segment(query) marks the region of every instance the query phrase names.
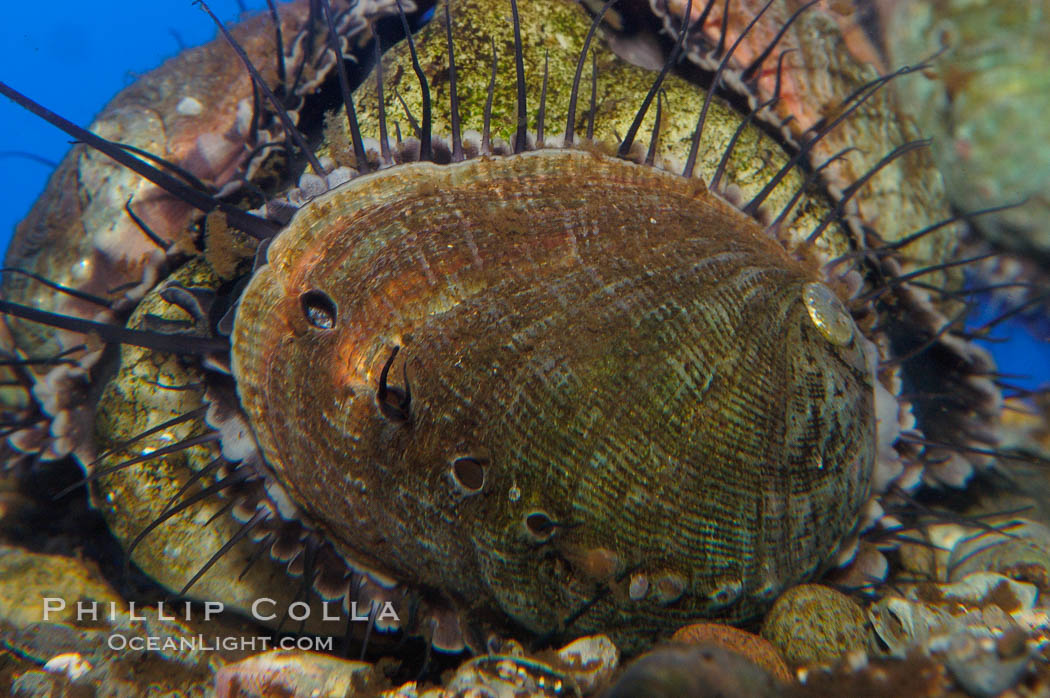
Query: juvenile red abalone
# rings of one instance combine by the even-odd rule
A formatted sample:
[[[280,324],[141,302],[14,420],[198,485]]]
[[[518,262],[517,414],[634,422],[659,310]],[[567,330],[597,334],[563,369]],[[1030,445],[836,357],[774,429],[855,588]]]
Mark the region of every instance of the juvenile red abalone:
[[[572,632],[600,628],[638,636],[695,616],[749,617],[785,587],[814,573],[853,529],[868,495],[875,452],[872,375],[851,318],[815,272],[792,259],[760,226],[691,180],[603,155],[568,149],[540,151],[442,166],[421,162],[358,178],[311,202],[271,244],[267,259],[241,297],[233,340],[233,368],[240,396],[267,461],[290,494],[350,559],[491,618],[500,610],[537,633],[558,632],[582,608]]]

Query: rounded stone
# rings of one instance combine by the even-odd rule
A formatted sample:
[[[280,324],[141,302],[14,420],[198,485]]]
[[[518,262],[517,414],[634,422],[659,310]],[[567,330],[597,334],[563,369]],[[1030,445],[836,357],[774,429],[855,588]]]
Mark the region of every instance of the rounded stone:
[[[123,609],[124,601],[102,576],[93,563],[56,555],[45,555],[6,545],[0,545],[0,628],[21,629],[45,620],[57,623],[72,623],[76,618],[75,601],[82,600],[86,608],[93,603],[104,609],[115,603]]]
[[[672,641],[693,644],[713,644],[745,657],[762,668],[774,677],[785,682],[792,682],[792,675],[777,649],[765,638],[728,625],[713,623],[695,623],[679,629],[672,637]]]
[[[641,696],[652,698],[761,698],[780,695],[778,684],[765,670],[742,655],[715,644],[705,643],[697,645],[681,645],[661,647],[640,657],[630,665],[608,692],[604,698],[634,698]]]
[[[779,597],[766,617],[761,632],[762,637],[776,647],[789,665],[800,666],[818,662],[834,662],[848,652],[867,647],[866,619],[862,607],[848,596],[825,586],[813,584],[805,584],[791,588]]]

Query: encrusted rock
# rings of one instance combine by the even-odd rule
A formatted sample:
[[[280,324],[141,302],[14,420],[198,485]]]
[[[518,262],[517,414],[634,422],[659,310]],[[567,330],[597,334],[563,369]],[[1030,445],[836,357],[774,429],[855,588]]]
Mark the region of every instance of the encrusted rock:
[[[864,650],[867,646],[866,621],[862,607],[849,597],[830,588],[814,584],[805,584],[790,589],[779,597],[765,619],[761,633],[774,647],[778,648],[789,665],[798,666],[818,662],[833,662],[852,650]]]
[[[672,637],[672,641],[693,644],[713,644],[746,657],[779,680],[789,682],[793,680],[791,673],[776,648],[765,638],[734,627],[715,623],[696,623],[679,629]]]
[[[56,555],[35,554],[16,547],[3,545],[0,549],[0,624],[17,628],[22,628],[45,620],[44,603],[46,598],[60,599],[65,605],[60,611],[56,600],[47,616],[48,621],[59,623],[70,623],[76,621],[76,601],[97,602],[101,608],[108,608],[111,602],[123,609],[125,602],[102,577],[92,563]]]
[[[910,112],[925,135],[934,137],[931,150],[942,172],[949,197],[960,208],[968,211],[1007,204],[1018,205],[974,220],[974,224],[1000,246],[1039,254],[1045,267],[1050,261],[1050,228],[1047,224],[1050,190],[1050,125],[1044,117],[1050,106],[1050,74],[1045,70],[1050,53],[1044,38],[1050,27],[1050,2],[1027,0],[944,0],[938,2],[882,0],[879,5],[885,11],[887,48],[894,63],[905,64],[932,59],[930,68],[914,80],[895,82],[894,87],[912,108]]]
[[[445,688],[444,698],[473,698],[478,695],[487,698],[547,698],[552,695],[566,698],[581,697],[581,692],[575,681],[569,673],[559,671],[542,662],[521,657],[497,655],[487,655],[473,659],[459,667],[454,676]]]
[[[7,688],[16,696],[81,696],[166,694],[177,690],[186,696],[204,696],[215,666],[245,656],[242,641],[256,640],[244,632],[240,624],[216,617],[201,623],[199,607],[190,612],[191,620],[185,621],[186,608],[180,603],[161,607],[130,605],[116,593],[92,563],[68,557],[32,553],[13,546],[0,546],[0,636],[4,646],[26,662],[11,671],[11,684],[0,683],[0,695]],[[238,646],[222,646],[219,637]]]
[[[224,667],[215,674],[215,698],[243,698],[279,696],[286,698],[346,698],[369,695],[368,684],[374,680],[372,665],[364,662],[344,660],[318,653],[296,651],[272,650]]]

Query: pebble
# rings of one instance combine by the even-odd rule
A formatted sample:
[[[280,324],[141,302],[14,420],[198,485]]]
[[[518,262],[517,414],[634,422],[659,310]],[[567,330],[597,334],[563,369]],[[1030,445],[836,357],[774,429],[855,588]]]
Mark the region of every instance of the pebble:
[[[372,666],[365,662],[344,660],[324,654],[301,651],[272,650],[223,667],[215,675],[214,688],[216,698],[268,698],[275,695],[284,698],[348,698],[373,694],[366,687],[373,678]]]
[[[1015,686],[1027,674],[1030,656],[1027,646],[1022,640],[1020,644],[998,641],[992,638],[980,638],[964,633],[958,633],[951,638],[943,655],[944,662],[955,681],[970,695],[976,698],[992,698]]]
[[[774,677],[783,682],[792,682],[793,676],[777,650],[771,643],[762,637],[731,626],[714,623],[695,623],[679,629],[672,637],[671,641],[692,644],[713,644],[741,655],[758,665]]]
[[[47,621],[67,623],[76,621],[76,601],[82,601],[86,604],[95,601],[100,609],[108,609],[110,603],[116,603],[118,608],[125,608],[125,602],[102,577],[94,564],[68,557],[31,553],[15,546],[0,545],[0,621],[20,629],[44,620],[44,598],[53,599]],[[60,603],[65,607],[58,611]]]
[[[619,651],[611,639],[604,635],[594,635],[581,638],[565,646],[557,652],[558,659],[563,665],[565,672],[572,676],[581,691],[585,694],[590,694],[607,683],[617,668],[620,656]]]
[[[770,698],[779,695],[780,683],[762,668],[742,655],[715,644],[706,643],[694,645],[675,645],[658,648],[636,659],[603,698]]]
[[[867,649],[867,621],[862,607],[851,598],[830,588],[814,584],[804,584],[790,589],[779,597],[766,617],[760,634],[779,650],[789,666],[801,666],[817,662],[834,662],[848,652]]]

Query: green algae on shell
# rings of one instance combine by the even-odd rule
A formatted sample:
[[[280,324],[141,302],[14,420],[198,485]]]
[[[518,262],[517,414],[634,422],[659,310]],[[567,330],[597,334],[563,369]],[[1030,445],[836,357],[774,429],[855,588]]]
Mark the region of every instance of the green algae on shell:
[[[505,0],[457,0],[451,16],[462,129],[482,133],[492,64],[492,44],[496,51],[496,79],[491,108],[492,140],[512,141],[516,122],[516,105],[513,31],[509,22],[491,20],[508,12]],[[546,143],[562,142],[574,75],[590,22],[578,4],[565,0],[519,2],[523,60],[530,124],[535,124],[545,69],[549,77],[545,108]],[[710,183],[725,151],[733,144],[720,187],[744,202],[755,196],[790,158],[780,143],[757,124],[751,124],[733,140],[742,116],[719,97],[710,102],[695,170],[696,177]],[[637,114],[641,100],[653,83],[654,73],[623,61],[596,37],[589,48],[596,67],[596,108],[593,118],[594,142],[618,144]],[[704,107],[705,91],[671,73],[663,80],[663,107],[654,157],[665,169],[681,171],[689,153],[696,117]],[[427,75],[431,95],[434,134],[446,136],[452,132],[449,93],[448,53],[443,21],[432,21],[415,35],[416,48]],[[779,213],[801,186],[813,195],[793,210],[780,232],[793,247],[818,225],[831,203],[797,167],[767,196],[764,211]],[[402,98],[410,114],[421,114],[422,98],[414,77],[408,48],[403,45],[393,47],[383,58],[384,104],[389,128],[405,114]],[[375,80],[366,80],[354,95],[363,135],[379,141],[379,106]],[[322,148],[340,164],[353,166],[345,117],[341,113],[326,130],[327,142]],[[849,251],[854,243],[836,227],[816,240],[815,246],[827,260]],[[578,138],[588,131],[591,65],[585,67],[574,126]],[[636,146],[644,146],[654,125],[656,110],[652,105],[641,125]]]
[[[219,442],[201,414],[209,402],[204,377],[198,368],[173,355],[128,345],[122,347],[118,369],[99,397],[94,417],[95,443],[102,454],[89,472],[98,478],[96,503],[114,535],[127,546],[132,560],[151,577],[169,589],[180,589],[199,572],[201,565],[233,537],[242,524],[224,514],[227,502],[209,497],[198,506],[178,512],[130,551],[131,542],[175,504],[171,497],[196,476],[203,475],[198,487],[210,487],[220,479],[214,468],[203,473],[220,454]],[[244,539],[224,555],[194,584],[193,596],[203,600],[222,599],[225,606],[247,614],[262,592],[275,601],[274,607],[286,608],[295,598],[295,589],[284,583],[286,572],[276,563],[264,558],[247,567],[258,544]],[[127,322],[129,327],[140,328],[164,322],[185,328],[193,319],[159,293],[167,284],[145,296]],[[169,276],[169,281],[197,288],[215,287],[219,284],[209,265],[197,257]],[[182,449],[180,445],[195,439],[202,442]],[[143,461],[132,469],[125,464],[137,459]],[[167,427],[148,434],[150,430],[167,423]]]
[[[689,179],[583,150],[544,150],[445,166],[417,163],[358,178],[312,201],[269,246],[268,264],[256,272],[241,298],[232,343],[238,391],[269,466],[309,519],[354,560],[410,585],[430,589],[485,618],[503,612],[536,633],[557,632],[583,606],[572,632],[612,629],[626,640],[699,616],[750,617],[781,590],[822,568],[853,528],[868,497],[875,450],[872,376],[859,338],[832,342],[812,318],[804,296],[819,276],[791,258],[759,225]],[[384,410],[382,391],[393,377],[411,397],[410,415]],[[312,322],[304,299],[322,299],[330,322]],[[649,577],[650,593],[631,597],[629,574]],[[464,458],[476,464],[468,477],[456,464]]]

